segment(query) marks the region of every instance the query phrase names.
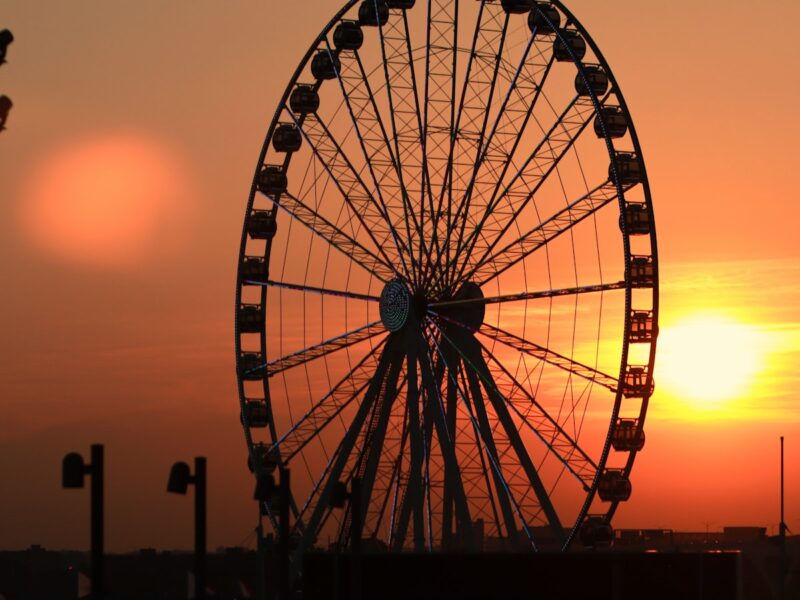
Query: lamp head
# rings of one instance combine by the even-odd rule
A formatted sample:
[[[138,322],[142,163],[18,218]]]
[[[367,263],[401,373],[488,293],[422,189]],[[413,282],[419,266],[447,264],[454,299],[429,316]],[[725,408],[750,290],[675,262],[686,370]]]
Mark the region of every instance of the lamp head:
[[[13,34],[7,29],[3,29],[0,33],[0,65],[5,61],[5,57],[8,45],[14,40]]]
[[[63,487],[68,489],[73,488],[84,488],[84,478],[86,471],[83,459],[81,455],[73,452],[66,455],[63,460],[62,467],[62,483]]]
[[[171,493],[175,493],[185,495],[187,492],[188,486],[191,481],[190,469],[188,464],[184,462],[177,462],[172,466],[169,477],[167,491]]]

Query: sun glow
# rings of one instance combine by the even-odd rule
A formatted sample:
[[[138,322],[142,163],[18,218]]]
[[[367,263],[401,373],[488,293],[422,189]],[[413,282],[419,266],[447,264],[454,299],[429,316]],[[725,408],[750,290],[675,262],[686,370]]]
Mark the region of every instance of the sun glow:
[[[695,411],[719,410],[726,407],[730,401],[744,397],[752,391],[757,378],[765,366],[764,350],[759,329],[755,326],[743,323],[729,317],[710,313],[693,315],[663,327],[659,336],[657,366],[655,375],[657,390],[680,402],[682,406]]]
[[[174,228],[179,216],[185,215],[190,193],[189,175],[179,157],[158,139],[136,133],[97,135],[62,146],[41,157],[28,178],[22,195],[21,220],[29,241],[45,253],[68,262],[112,268],[137,264],[164,245],[162,233],[165,227]]]

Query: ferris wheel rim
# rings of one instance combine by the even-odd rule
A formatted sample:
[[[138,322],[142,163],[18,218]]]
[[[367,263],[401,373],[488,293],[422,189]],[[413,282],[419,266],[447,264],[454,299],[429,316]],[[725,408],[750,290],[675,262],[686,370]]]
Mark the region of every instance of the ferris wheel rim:
[[[328,44],[327,37],[331,31],[355,5],[359,4],[359,0],[349,0],[323,30],[309,48],[287,86],[270,126],[259,159],[248,201],[240,251],[240,271],[237,276],[236,321],[236,353],[239,357],[241,350],[238,311],[241,304],[243,280],[241,266],[246,254],[246,247],[248,236],[248,222],[258,190],[257,185],[258,175],[265,159],[282,111],[282,107],[286,106],[291,92],[298,83],[311,58],[323,43]],[[628,120],[635,152],[642,162],[642,169],[645,169],[639,144],[627,106],[610,68],[589,34],[567,9],[558,0],[551,3],[568,17],[568,24],[574,25],[592,49],[595,56],[612,83],[612,89]],[[627,365],[627,347],[630,328],[630,299],[631,287],[626,266],[626,312],[623,357],[618,382],[622,382]],[[653,309],[657,323],[658,297],[657,258],[655,239],[655,227],[651,234],[651,252],[655,263],[656,275],[653,291]],[[596,477],[582,511],[565,544],[569,544],[591,503],[591,499],[597,488]],[[652,208],[649,185],[645,171],[641,185],[645,191],[647,209],[653,222]],[[611,422],[617,419],[623,385],[618,384]],[[600,465],[604,465],[611,443],[611,428],[609,428]],[[253,442],[248,425],[243,424],[249,452],[253,458]],[[242,388],[241,377],[239,381],[241,411],[244,412],[247,399]],[[655,347],[653,343],[649,361],[649,378],[651,381]],[[617,181],[618,201],[622,207],[625,192]],[[612,139],[606,137],[610,157],[613,161],[614,145]],[[625,470],[626,474],[630,472],[636,452],[632,452]],[[646,396],[639,417],[643,423],[647,402]],[[269,387],[265,377],[265,401],[269,404]],[[579,60],[573,60],[578,70],[583,74],[583,63]],[[262,287],[262,305],[266,300],[267,287]],[[262,352],[266,357],[266,331],[262,346]],[[592,100],[597,108],[601,105],[592,92]],[[279,436],[276,431],[272,431],[273,442],[277,442]],[[269,247],[264,258],[269,264],[270,252]],[[626,263],[630,257],[630,249],[626,246]],[[612,514],[616,507],[616,502],[608,513]],[[556,37],[561,36],[560,31],[556,31]],[[623,239],[627,241],[627,236],[623,234]],[[274,211],[280,209],[276,204]]]

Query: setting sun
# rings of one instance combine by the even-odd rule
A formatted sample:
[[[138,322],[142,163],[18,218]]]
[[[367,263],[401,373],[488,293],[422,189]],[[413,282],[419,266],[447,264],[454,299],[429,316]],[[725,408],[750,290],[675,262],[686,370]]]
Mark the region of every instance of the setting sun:
[[[659,353],[656,374],[658,389],[685,403],[693,409],[702,411],[720,408],[728,401],[745,395],[750,391],[756,377],[763,367],[763,360],[759,333],[755,327],[729,318],[711,313],[694,315],[679,320],[670,326],[665,326],[659,337]]]

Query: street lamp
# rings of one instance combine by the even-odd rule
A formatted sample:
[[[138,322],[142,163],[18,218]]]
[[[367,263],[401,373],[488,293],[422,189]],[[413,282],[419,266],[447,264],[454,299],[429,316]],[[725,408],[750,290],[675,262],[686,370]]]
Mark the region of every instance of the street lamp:
[[[0,65],[4,63],[7,51],[8,46],[12,43],[14,39],[13,35],[9,29],[3,29],[0,33]]]
[[[195,586],[195,597],[199,600],[206,599],[206,489],[206,457],[195,457],[195,474],[191,475],[189,465],[184,462],[178,462],[173,465],[170,472],[167,488],[167,492],[186,495],[189,484],[194,484],[195,488],[195,566],[194,570]]]
[[[62,467],[62,486],[67,489],[74,489],[83,488],[85,475],[91,475],[91,580],[92,600],[99,600],[103,597],[104,581],[103,549],[104,539],[104,509],[103,505],[104,471],[104,447],[100,444],[92,444],[91,449],[91,463],[86,465],[81,455],[73,452],[66,455],[63,460]]]

